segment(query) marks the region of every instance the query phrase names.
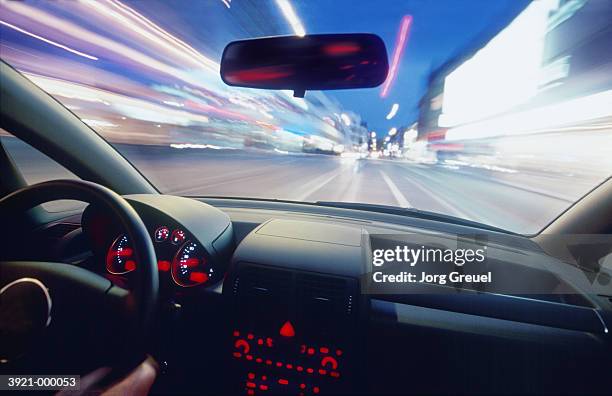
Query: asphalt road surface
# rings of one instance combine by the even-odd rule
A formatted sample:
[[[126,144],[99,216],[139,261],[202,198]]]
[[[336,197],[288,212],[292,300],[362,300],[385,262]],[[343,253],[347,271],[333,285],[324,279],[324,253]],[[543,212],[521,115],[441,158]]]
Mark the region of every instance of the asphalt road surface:
[[[343,158],[336,156],[278,153],[232,150],[177,149],[155,146],[118,146],[120,150],[141,170],[158,189],[165,193],[189,196],[220,196],[269,198],[300,201],[334,201],[359,202],[416,208],[460,217],[523,233],[535,233],[596,184],[595,180],[570,174],[545,172],[496,170],[453,164],[420,164],[400,160]],[[37,153],[10,138],[2,139],[25,172],[26,179],[31,182],[68,176],[66,172]]]

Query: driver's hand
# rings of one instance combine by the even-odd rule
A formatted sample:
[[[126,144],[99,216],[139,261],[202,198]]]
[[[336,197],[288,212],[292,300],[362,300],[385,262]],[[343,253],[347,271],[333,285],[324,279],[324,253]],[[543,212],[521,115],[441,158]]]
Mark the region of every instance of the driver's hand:
[[[137,396],[144,396],[148,394],[157,376],[159,369],[158,365],[153,358],[149,357],[139,365],[126,376],[112,384],[102,388],[96,386],[95,384],[101,381],[105,376],[109,374],[110,369],[105,368],[101,368],[93,372],[81,377],[81,390],[76,392],[72,391],[62,391],[56,394],[56,396],[89,395],[116,396],[132,395]]]

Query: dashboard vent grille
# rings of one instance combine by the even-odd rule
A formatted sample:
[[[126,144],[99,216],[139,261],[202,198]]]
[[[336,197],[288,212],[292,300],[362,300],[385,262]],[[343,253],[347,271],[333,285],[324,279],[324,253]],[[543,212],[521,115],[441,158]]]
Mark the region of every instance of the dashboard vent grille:
[[[291,292],[292,272],[256,266],[245,266],[240,272],[240,288],[245,295],[268,295],[278,297],[286,296]]]
[[[345,314],[352,315],[354,308],[355,291],[347,279],[317,275],[307,274],[300,274],[297,279],[298,289],[301,295],[301,299],[308,305],[317,306],[317,310],[323,312],[327,312],[331,315]]]

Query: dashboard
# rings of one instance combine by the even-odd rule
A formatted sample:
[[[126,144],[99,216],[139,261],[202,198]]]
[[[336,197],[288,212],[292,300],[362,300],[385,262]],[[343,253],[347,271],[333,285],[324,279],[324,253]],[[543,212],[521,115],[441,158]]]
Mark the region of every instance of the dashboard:
[[[588,295],[562,280],[578,278],[578,270],[554,261],[527,238],[437,222],[393,217],[374,214],[351,219],[346,211],[327,208],[316,214],[311,207],[271,204],[275,210],[242,201],[239,205],[212,200],[208,202],[162,195],[131,195],[125,197],[137,211],[148,229],[156,251],[160,281],[160,311],[154,355],[164,366],[157,390],[161,393],[185,392],[219,394],[263,394],[446,393],[495,392],[501,389],[513,393],[581,390],[587,381],[595,391],[601,389],[601,382],[591,380],[612,368],[605,358],[610,307],[605,310]],[[552,292],[547,296],[516,297],[486,290],[464,290],[433,285],[410,293],[381,291],[366,293],[363,282],[372,271],[372,244],[398,244],[394,238],[403,235],[457,235],[476,232],[487,237],[492,269],[508,275],[503,278],[521,283],[537,281],[552,288],[567,290],[568,296]],[[82,234],[92,252],[91,268],[118,284],[129,287],[131,274],[138,265],[137,256],[124,232],[110,214],[89,206],[81,216]],[[536,356],[538,364],[527,363]],[[596,360],[600,366],[587,364]]]

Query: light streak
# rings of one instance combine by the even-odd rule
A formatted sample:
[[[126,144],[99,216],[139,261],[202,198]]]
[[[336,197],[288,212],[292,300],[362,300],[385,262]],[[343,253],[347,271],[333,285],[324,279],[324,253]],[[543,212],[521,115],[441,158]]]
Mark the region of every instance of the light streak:
[[[305,30],[300,20],[294,10],[289,0],[276,0],[276,2],[285,17],[291,26],[296,36],[302,37],[306,35]]]
[[[384,99],[388,95],[391,85],[394,81],[397,75],[400,61],[408,39],[408,35],[413,19],[411,15],[407,15],[402,18],[399,31],[396,42],[391,64],[387,78],[384,83],[380,96]]]
[[[174,36],[132,8],[124,4],[117,0],[111,0],[113,5],[122,9],[126,13],[130,14],[134,18],[153,30],[161,36],[169,41],[173,44],[178,46],[190,53],[204,64],[216,71],[218,71],[220,67],[218,63],[206,57],[190,45]]]
[[[394,103],[391,108],[390,112],[387,114],[386,119],[389,120],[393,118],[397,113],[399,108],[399,104],[398,103]]]
[[[66,46],[28,31],[20,28],[7,22],[0,20],[0,24],[10,28],[24,34],[42,41],[49,44],[65,50],[74,54],[80,56],[93,60],[100,60],[96,57],[79,51]]]

